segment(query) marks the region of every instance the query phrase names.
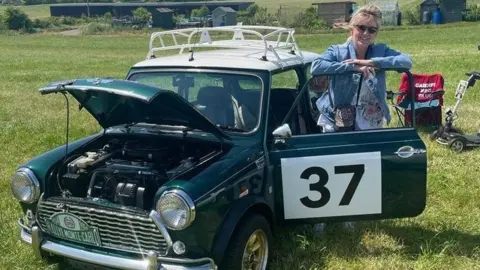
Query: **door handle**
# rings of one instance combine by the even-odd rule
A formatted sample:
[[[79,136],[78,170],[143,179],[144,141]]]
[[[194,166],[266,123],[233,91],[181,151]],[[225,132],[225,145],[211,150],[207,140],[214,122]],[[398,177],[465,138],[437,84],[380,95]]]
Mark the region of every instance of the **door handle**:
[[[396,154],[402,158],[408,158],[414,155],[415,154],[422,154],[426,153],[426,150],[424,149],[416,149],[410,146],[402,146],[395,152],[393,153]]]

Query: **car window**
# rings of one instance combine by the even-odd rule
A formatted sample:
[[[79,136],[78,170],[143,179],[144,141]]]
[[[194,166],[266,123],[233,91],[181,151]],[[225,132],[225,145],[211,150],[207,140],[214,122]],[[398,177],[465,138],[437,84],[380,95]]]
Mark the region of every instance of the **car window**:
[[[202,114],[219,127],[230,131],[247,132],[252,130],[257,126],[259,117],[261,95],[263,87],[263,83],[259,77],[253,75],[213,73],[183,72],[165,72],[143,72],[133,73],[128,79],[157,87],[177,93],[198,109]]]
[[[321,132],[355,132],[368,129],[375,130],[407,127],[410,124],[405,121],[411,111],[405,110],[409,105],[410,101],[398,95],[399,89],[403,87],[399,80],[402,74],[395,71],[387,71],[385,76],[388,94],[385,96],[386,104],[384,109],[371,89],[368,88],[369,84],[358,74],[350,74],[355,80],[346,80],[346,75],[310,76],[310,71],[307,66],[306,75],[311,77],[302,88],[302,93],[308,96],[308,103],[306,104],[300,100],[287,123],[294,123],[296,118],[301,117],[302,108],[306,108],[310,112],[308,115],[313,124],[321,129],[309,129],[305,132],[301,132],[297,129],[292,128],[292,135],[298,135],[309,134]],[[342,99],[344,106],[339,106],[337,110],[333,110],[330,104],[335,92],[343,94],[336,99]],[[430,117],[432,113],[427,113],[417,110],[417,118],[421,114],[426,117]],[[383,110],[387,110],[391,121],[387,124],[386,115]],[[346,127],[358,127],[350,130]],[[332,88],[336,88],[333,91],[329,92]],[[392,91],[395,95],[391,96]],[[347,96],[351,98],[346,100]]]
[[[283,71],[279,73],[276,73],[272,75],[272,79],[271,88],[274,89],[280,88],[283,89],[288,89],[297,90],[299,81],[298,75],[296,71],[292,69],[284,71]]]

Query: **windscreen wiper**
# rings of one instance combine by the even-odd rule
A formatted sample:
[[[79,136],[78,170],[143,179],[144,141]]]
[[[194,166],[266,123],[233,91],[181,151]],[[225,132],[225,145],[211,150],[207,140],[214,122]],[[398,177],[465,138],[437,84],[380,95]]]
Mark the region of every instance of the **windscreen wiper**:
[[[241,132],[245,132],[245,130],[243,129],[230,126],[226,125],[216,125],[223,130],[236,131]]]

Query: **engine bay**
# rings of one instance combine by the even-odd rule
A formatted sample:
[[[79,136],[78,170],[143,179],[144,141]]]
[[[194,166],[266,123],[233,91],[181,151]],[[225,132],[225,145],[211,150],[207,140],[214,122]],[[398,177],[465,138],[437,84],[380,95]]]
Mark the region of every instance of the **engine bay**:
[[[208,161],[217,157],[220,151],[212,145],[163,142],[151,139],[147,140],[142,138],[142,140],[130,140],[112,139],[99,148],[94,148],[80,154],[73,155],[64,161],[57,173],[58,186],[62,194],[67,196],[89,198],[100,198],[124,206],[147,210],[151,208],[155,194],[160,187],[170,180],[180,177],[187,179],[195,175]]]

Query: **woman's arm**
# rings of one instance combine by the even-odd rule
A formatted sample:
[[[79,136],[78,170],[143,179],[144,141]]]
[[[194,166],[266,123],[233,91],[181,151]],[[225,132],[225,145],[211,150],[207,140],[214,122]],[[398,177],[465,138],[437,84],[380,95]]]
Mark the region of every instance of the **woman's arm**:
[[[391,68],[400,68],[411,69],[412,65],[412,61],[411,57],[407,55],[396,50],[390,48],[386,45],[382,44],[385,46],[385,56],[383,57],[375,57],[371,58],[374,67],[383,69],[386,68],[386,69]]]
[[[311,71],[312,76],[324,74],[330,74],[341,73],[349,71],[355,71],[355,65],[352,63],[348,63],[338,62],[337,58],[338,52],[336,48],[337,45],[330,45],[328,49],[312,62]]]
[[[342,62],[347,63],[354,64],[360,66],[370,66],[376,68],[403,68],[410,69],[412,66],[412,62],[411,58],[407,55],[400,52],[392,49],[385,45],[385,57],[373,57],[370,59],[347,59]]]

